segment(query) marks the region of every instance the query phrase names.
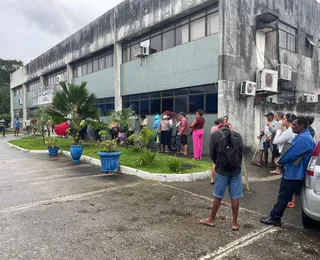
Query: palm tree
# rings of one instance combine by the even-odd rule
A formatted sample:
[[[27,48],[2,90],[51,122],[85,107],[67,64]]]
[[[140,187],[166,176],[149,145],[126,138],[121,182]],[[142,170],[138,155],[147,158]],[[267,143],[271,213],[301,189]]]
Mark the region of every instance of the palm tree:
[[[81,129],[80,122],[83,120],[89,121],[90,120],[99,120],[99,111],[95,108],[96,100],[96,96],[88,91],[86,87],[87,82],[82,82],[81,86],[70,84],[64,82],[60,82],[61,90],[55,93],[52,104],[56,108],[52,109],[48,108],[47,113],[51,116],[53,121],[57,124],[70,120],[74,140],[74,144],[78,145],[80,142],[80,137],[79,133]]]

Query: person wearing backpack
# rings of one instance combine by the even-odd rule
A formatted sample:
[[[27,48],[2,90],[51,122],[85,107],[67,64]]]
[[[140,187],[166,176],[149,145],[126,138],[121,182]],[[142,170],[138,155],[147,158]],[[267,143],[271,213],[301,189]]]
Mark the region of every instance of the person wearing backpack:
[[[219,126],[219,130],[213,133],[212,134],[210,140],[210,157],[216,166],[215,170],[216,172],[213,203],[211,215],[206,219],[201,219],[199,223],[213,227],[215,226],[215,220],[217,212],[220,206],[226,190],[227,186],[229,186],[229,193],[231,200],[233,218],[232,229],[234,231],[238,231],[240,227],[238,224],[239,198],[243,197],[242,188],[241,166],[243,155],[243,142],[240,134],[231,130],[228,125],[223,123]]]

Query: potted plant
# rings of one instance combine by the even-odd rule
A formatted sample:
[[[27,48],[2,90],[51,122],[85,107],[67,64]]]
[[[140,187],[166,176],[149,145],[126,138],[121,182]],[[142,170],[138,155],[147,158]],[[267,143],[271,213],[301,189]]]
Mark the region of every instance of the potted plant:
[[[56,137],[51,137],[47,136],[45,140],[46,145],[47,143],[48,151],[49,155],[57,155],[59,150],[59,142]]]
[[[86,88],[86,82],[82,82],[81,86],[70,84],[64,82],[60,82],[61,88],[63,89],[55,93],[52,104],[54,107],[54,109],[50,108],[47,109],[47,114],[51,116],[53,123],[58,124],[68,121],[70,126],[69,132],[73,139],[73,143],[70,148],[70,153],[73,161],[78,163],[82,155],[83,149],[81,143],[82,141],[80,137],[81,125],[81,121],[84,120],[88,123],[92,122],[99,119],[99,112],[95,106],[96,102],[96,98],[94,94],[88,92]]]
[[[102,149],[98,154],[100,156],[101,164],[101,171],[104,172],[110,172],[117,171],[119,166],[119,162],[121,153],[118,148],[117,140],[106,140],[106,138],[104,138],[104,140],[100,143],[99,144]],[[103,136],[106,136],[106,131],[100,131],[99,135]]]

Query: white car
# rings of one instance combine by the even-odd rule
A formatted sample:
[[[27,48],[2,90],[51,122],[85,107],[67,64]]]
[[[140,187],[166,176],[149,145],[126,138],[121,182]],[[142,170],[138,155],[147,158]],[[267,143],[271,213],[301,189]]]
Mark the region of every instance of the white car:
[[[308,228],[312,228],[316,222],[320,222],[320,142],[318,142],[310,160],[308,166],[307,173],[303,188],[301,193],[302,213],[302,220],[304,227]]]

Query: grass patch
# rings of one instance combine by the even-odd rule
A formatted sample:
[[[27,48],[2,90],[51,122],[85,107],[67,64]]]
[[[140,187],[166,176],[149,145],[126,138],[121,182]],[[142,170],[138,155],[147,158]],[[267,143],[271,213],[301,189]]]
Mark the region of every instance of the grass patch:
[[[164,154],[159,154],[152,165],[140,165],[141,152],[138,152],[131,148],[126,149],[123,147],[119,147],[122,154],[120,158],[120,165],[126,166],[138,169],[152,173],[175,173],[170,170],[168,166],[168,162],[175,159],[175,157]],[[191,159],[185,158],[181,158],[177,157],[176,160],[180,161],[183,169],[182,173],[190,173],[206,171],[211,169],[212,165],[210,162],[204,161],[196,161]],[[32,150],[46,150],[47,146],[40,137],[24,137],[21,139],[9,141],[9,143],[13,144],[25,149]],[[98,159],[100,159],[97,153],[101,150],[99,147],[92,143],[86,142],[82,143],[83,147],[83,155],[84,155]],[[65,138],[59,138],[59,145],[61,150],[69,151],[72,140]]]

